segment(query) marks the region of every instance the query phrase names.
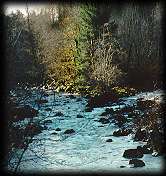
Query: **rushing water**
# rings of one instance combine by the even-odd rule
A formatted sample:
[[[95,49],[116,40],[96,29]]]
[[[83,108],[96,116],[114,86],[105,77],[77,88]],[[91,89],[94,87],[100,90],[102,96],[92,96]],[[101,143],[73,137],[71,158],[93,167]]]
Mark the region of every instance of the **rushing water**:
[[[34,102],[38,95],[34,90],[33,96],[25,101],[22,101],[26,104],[29,104],[33,107],[39,109],[39,115],[33,119],[39,121],[43,125],[44,120],[52,120],[52,123],[46,123],[47,129],[44,130],[39,134],[33,137],[33,141],[24,154],[21,162],[19,166],[19,171],[24,172],[36,172],[63,171],[61,172],[70,171],[100,171],[102,170],[110,172],[114,171],[121,172],[134,172],[132,171],[141,172],[158,172],[162,170],[163,164],[162,156],[154,157],[150,154],[145,154],[142,159],[145,163],[145,166],[141,168],[132,168],[129,164],[129,159],[124,158],[123,155],[124,150],[128,149],[135,148],[139,145],[143,145],[143,142],[133,142],[132,135],[119,137],[110,136],[118,127],[113,123],[105,124],[95,121],[101,117],[100,115],[107,107],[98,108],[94,108],[92,112],[85,112],[85,106],[87,102],[86,98],[75,95],[76,98],[72,98],[67,94],[60,93],[55,95],[52,91],[47,91],[48,96],[46,98],[48,102],[39,107]],[[122,99],[125,104],[131,104],[135,103],[136,99],[142,97],[149,99],[157,95],[160,99],[161,91],[156,91],[151,93],[144,93]],[[15,165],[14,162],[18,160],[17,158],[21,153],[23,149],[15,149],[9,167],[9,171]],[[76,132],[72,134],[64,134],[64,130],[73,128]],[[56,112],[62,112],[64,116],[56,116]],[[16,122],[24,126],[27,121],[25,120],[21,122]],[[110,143],[105,141],[110,138],[114,141]],[[84,117],[82,118],[77,118],[78,113]],[[52,111],[45,111],[48,107],[52,109]],[[56,128],[60,128],[62,131],[55,131]],[[109,107],[117,108],[116,104]],[[121,169],[120,166],[126,166]]]

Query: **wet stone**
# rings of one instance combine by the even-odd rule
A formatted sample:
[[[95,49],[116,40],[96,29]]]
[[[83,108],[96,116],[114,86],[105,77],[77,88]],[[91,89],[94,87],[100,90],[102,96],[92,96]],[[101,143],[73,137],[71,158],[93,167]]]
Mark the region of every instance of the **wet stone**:
[[[132,131],[131,129],[119,129],[113,132],[113,136],[119,137],[120,136],[125,136],[129,135]]]
[[[57,131],[61,131],[61,129],[59,128],[54,129]]]
[[[143,156],[143,152],[137,149],[128,149],[124,151],[123,156],[123,157],[128,158],[142,158]]]
[[[66,134],[71,134],[76,132],[72,129],[68,129],[63,133]]]
[[[145,166],[145,165],[144,161],[137,159],[131,159],[129,162],[129,164],[132,164],[134,168],[135,167],[141,167]]]
[[[77,118],[83,118],[83,116],[79,114],[78,113]]]
[[[107,139],[106,142],[113,142],[113,140],[111,139]]]
[[[145,154],[151,154],[153,152],[152,148],[151,148],[146,145],[142,146],[138,146],[137,149],[141,151]]]

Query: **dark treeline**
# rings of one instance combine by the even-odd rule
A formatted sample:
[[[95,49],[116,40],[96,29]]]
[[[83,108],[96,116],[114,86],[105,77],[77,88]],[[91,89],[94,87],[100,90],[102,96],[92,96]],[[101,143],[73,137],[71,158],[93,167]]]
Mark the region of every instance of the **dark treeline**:
[[[57,91],[78,92],[88,93],[97,90],[101,91],[109,89],[116,86],[127,86],[137,88],[154,88],[161,85],[163,72],[162,33],[162,15],[163,7],[161,3],[157,2],[146,4],[125,3],[117,4],[87,4],[75,3],[71,4],[59,3],[51,5],[46,5],[38,14],[34,11],[30,12],[27,5],[27,16],[25,16],[19,11],[15,14],[5,15],[4,20],[5,38],[6,50],[5,54],[7,63],[7,67],[6,71],[8,88],[10,90],[18,85],[27,86],[37,86],[54,87]]]

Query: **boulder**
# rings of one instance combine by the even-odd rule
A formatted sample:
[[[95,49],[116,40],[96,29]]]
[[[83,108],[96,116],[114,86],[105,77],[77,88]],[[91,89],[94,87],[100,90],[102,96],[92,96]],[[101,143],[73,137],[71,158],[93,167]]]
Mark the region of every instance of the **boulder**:
[[[119,137],[120,136],[126,136],[130,134],[131,132],[132,134],[132,129],[119,129],[113,132],[113,136]]]
[[[129,162],[129,164],[132,164],[134,168],[135,167],[141,167],[145,166],[145,164],[142,160],[136,159],[131,159]]]
[[[146,145],[142,145],[144,146],[138,146],[137,149],[141,151],[142,152],[144,153],[142,154],[151,154],[153,152],[152,148],[151,148]]]
[[[113,142],[113,140],[111,139],[107,139],[106,142]]]
[[[101,118],[97,121],[100,122],[103,124],[106,124],[110,122],[109,119],[105,118]]]
[[[137,149],[128,149],[124,151],[123,156],[123,157],[128,158],[142,158],[143,156],[143,152]]]
[[[54,129],[57,131],[61,131],[61,129],[59,128]]]
[[[95,95],[94,97],[90,97],[88,100],[88,102],[86,106],[87,107],[93,108],[96,107],[102,107],[108,104],[110,103],[108,102],[116,102],[118,99],[118,97],[115,93],[111,92],[105,92],[99,95]]]
[[[143,129],[139,128],[136,132],[134,137],[134,141],[140,141],[148,139],[147,138],[147,133],[145,129]]]
[[[125,123],[127,122],[127,118],[123,115],[118,114],[118,115],[115,116],[115,119],[118,126],[120,127]]]
[[[76,132],[72,129],[68,129],[63,133],[66,134],[71,134]]]
[[[103,111],[103,113],[99,116],[106,116],[114,112],[113,109],[114,108],[106,108],[104,113]]]

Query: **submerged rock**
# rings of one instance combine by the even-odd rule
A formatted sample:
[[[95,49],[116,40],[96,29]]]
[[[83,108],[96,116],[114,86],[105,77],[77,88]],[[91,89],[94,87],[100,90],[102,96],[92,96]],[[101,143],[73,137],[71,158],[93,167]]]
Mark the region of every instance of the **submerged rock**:
[[[123,157],[128,158],[142,158],[143,156],[143,152],[137,149],[128,149],[124,151],[123,156]]]
[[[132,164],[134,168],[135,167],[141,167],[145,166],[145,164],[142,160],[136,159],[131,159],[129,162],[129,164]]]
[[[77,118],[83,118],[83,116],[79,114],[78,113]]]
[[[76,132],[72,129],[68,129],[63,133],[66,134],[71,134]]]

